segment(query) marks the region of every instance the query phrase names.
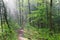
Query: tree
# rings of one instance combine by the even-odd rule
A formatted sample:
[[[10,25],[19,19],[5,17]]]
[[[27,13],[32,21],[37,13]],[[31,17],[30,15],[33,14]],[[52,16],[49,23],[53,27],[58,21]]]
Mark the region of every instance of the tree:
[[[50,0],[50,11],[49,15],[50,15],[49,19],[50,23],[50,31],[53,30],[53,24],[52,13],[52,2],[54,1]]]

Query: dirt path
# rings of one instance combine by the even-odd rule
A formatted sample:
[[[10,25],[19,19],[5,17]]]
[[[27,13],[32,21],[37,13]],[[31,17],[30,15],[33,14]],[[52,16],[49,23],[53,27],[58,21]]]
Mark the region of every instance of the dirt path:
[[[28,39],[23,37],[24,31],[23,29],[19,29],[18,32],[18,40],[28,40]]]

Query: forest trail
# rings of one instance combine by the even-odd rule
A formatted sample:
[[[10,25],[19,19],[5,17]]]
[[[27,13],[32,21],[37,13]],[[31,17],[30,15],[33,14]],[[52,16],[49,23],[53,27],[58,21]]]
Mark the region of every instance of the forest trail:
[[[29,40],[26,38],[22,37],[18,37],[18,40]]]
[[[23,29],[19,29],[18,32],[18,40],[28,40],[28,38],[24,38],[23,36],[24,34],[24,30]]]

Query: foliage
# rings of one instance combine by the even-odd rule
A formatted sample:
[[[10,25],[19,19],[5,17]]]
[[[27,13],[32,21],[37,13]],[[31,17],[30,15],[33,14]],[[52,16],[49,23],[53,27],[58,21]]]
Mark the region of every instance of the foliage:
[[[17,30],[20,29],[21,25],[22,24],[22,26],[24,26],[24,37],[30,39],[30,40],[60,40],[60,22],[59,21],[60,21],[60,14],[59,14],[59,11],[60,9],[57,11],[58,8],[56,9],[56,7],[54,8],[54,5],[57,5],[53,3],[53,6],[51,7],[52,10],[50,10],[50,7],[52,4],[50,5],[50,0],[46,0],[44,1],[44,0],[35,0],[35,2],[37,2],[37,4],[34,4],[32,3],[32,0],[31,0],[31,4],[29,0],[27,0],[25,1],[25,0],[22,0],[23,1],[19,0],[19,2],[17,2],[19,5],[18,5],[19,7],[17,8],[18,10],[17,10],[18,12],[17,11],[15,15],[12,16],[16,16],[16,18],[13,17],[9,19],[8,17],[10,17],[10,16],[7,16],[5,15],[8,22],[8,24],[5,22],[1,25],[1,19],[0,19],[0,40],[19,40],[17,39]],[[51,32],[50,29],[52,29],[52,28],[50,28],[50,23],[49,22],[50,22],[50,20],[52,20],[53,30]],[[27,20],[27,14],[28,12],[25,11],[28,11],[31,12],[31,14],[28,14],[28,20]],[[52,19],[50,19],[50,15],[52,17]],[[8,25],[9,25],[10,28],[8,28]],[[29,1],[29,3],[27,4],[28,1]],[[32,10],[31,10],[31,7],[32,7]],[[53,14],[50,14],[50,12]],[[28,10],[27,8],[29,8]],[[33,4],[33,7],[32,7]],[[10,15],[10,14],[7,14]],[[14,20],[17,19],[17,20]],[[29,5],[27,6],[27,5]],[[2,17],[2,18],[4,18]],[[24,23],[24,22],[26,22]],[[22,23],[20,24],[20,23]],[[47,1],[47,2],[46,2]],[[49,2],[48,1],[49,1]],[[35,6],[36,5],[36,6]],[[9,7],[8,7],[9,8]],[[34,7],[34,8],[33,7]],[[48,7],[48,8],[47,8]],[[16,10],[15,10],[16,11]],[[20,12],[19,11],[20,11]],[[56,11],[56,12],[55,11]],[[19,13],[18,13],[19,12]],[[57,12],[58,12],[58,13]],[[8,19],[7,19],[8,18]],[[14,18],[14,19],[13,19]],[[26,18],[26,19],[25,18]],[[28,22],[28,23],[27,23]],[[26,23],[26,24],[25,24]],[[53,31],[54,30],[54,31]],[[52,32],[52,33],[51,33]]]
[[[9,27],[10,25],[11,29],[9,29],[7,24],[5,23],[6,24],[2,24],[3,27],[4,28],[0,30],[1,31],[0,34],[0,39],[3,40],[17,40],[17,36],[16,29],[19,28],[17,23],[11,22],[9,22]],[[3,33],[2,31],[3,30]]]
[[[50,33],[49,29],[45,28],[41,28],[39,29],[35,27],[32,27],[32,26],[28,24],[24,29],[25,33],[24,32],[24,37],[29,38],[32,40],[42,40],[40,39],[44,40],[42,39],[47,40],[60,40],[60,34],[56,34],[54,33],[52,37],[50,34],[48,33]]]
[[[31,14],[28,15],[28,19],[31,19],[31,22],[30,23],[33,24],[33,27],[34,25],[38,26],[38,24],[40,25],[40,24],[44,24],[44,25],[47,24],[48,22],[47,22],[47,18],[46,15],[48,14],[46,13],[46,5],[44,5],[44,3],[36,7],[35,7],[37,9],[31,12]],[[34,24],[33,23],[34,23]],[[36,25],[37,24],[37,25]]]

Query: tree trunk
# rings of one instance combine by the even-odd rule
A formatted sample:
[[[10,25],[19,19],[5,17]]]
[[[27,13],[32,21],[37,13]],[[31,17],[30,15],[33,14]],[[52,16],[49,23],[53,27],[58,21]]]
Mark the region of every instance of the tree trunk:
[[[52,18],[52,0],[50,0],[50,30],[54,29],[53,28],[53,26],[52,21],[53,23]]]

